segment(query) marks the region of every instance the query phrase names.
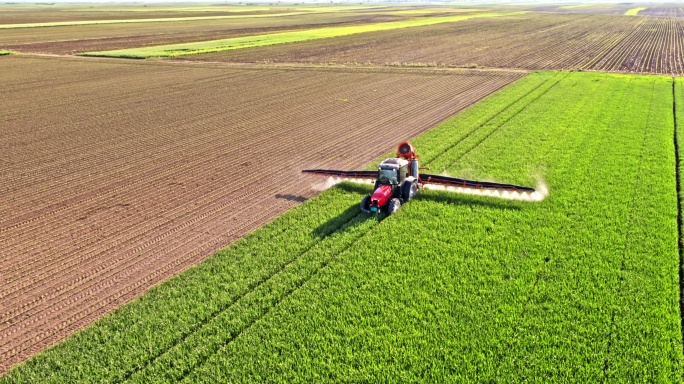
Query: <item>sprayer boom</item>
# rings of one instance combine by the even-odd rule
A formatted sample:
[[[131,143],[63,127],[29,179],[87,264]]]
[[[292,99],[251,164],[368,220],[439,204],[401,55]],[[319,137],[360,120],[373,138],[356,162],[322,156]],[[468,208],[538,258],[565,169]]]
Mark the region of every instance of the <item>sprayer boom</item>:
[[[478,189],[525,192],[534,193],[536,189],[527,187],[501,183],[477,181],[463,179],[431,174],[420,174],[419,178],[420,184],[434,184],[454,187]]]
[[[415,150],[407,141],[400,144],[395,158],[389,158],[380,163],[377,171],[352,171],[319,169],[303,170],[304,173],[333,177],[350,180],[376,180],[373,195],[364,197],[361,203],[361,210],[365,212],[379,213],[384,207],[390,213],[395,212],[401,204],[413,198],[424,187],[436,186],[443,189],[456,192],[471,191],[469,193],[510,198],[529,201],[539,201],[544,197],[532,188],[508,184],[469,180],[445,176],[429,174],[419,174],[418,156]]]

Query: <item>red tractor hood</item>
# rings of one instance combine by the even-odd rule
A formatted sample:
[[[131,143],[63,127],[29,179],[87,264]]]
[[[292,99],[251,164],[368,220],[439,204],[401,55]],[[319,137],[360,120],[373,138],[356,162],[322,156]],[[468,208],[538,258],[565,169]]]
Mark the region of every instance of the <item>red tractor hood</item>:
[[[393,194],[392,186],[387,184],[378,187],[374,192],[371,197],[371,204],[378,207],[382,207],[392,198]]]

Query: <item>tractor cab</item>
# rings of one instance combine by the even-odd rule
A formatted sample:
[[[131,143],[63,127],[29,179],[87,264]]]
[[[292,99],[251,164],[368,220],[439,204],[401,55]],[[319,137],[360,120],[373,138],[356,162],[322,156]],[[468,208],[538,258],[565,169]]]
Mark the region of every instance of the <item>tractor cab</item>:
[[[389,158],[380,163],[378,170],[378,177],[376,183],[376,188],[380,185],[384,185],[388,184],[394,187],[400,186],[404,181],[408,174],[408,160],[397,158]]]
[[[402,158],[389,158],[381,162],[378,168],[377,179],[375,185],[373,194],[364,198],[361,205],[361,210],[365,212],[378,213],[383,207],[387,207],[388,212],[392,213],[396,211],[402,203],[414,197],[417,191],[417,180],[409,175],[408,171],[409,161]]]

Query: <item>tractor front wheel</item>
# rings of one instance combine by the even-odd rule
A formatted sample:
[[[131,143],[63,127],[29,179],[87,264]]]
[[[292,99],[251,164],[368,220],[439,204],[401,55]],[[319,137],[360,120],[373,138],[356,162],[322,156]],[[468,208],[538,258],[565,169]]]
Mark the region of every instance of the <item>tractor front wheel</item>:
[[[366,213],[370,213],[370,203],[371,199],[370,196],[364,196],[362,200],[361,201],[360,208],[362,212]]]
[[[401,202],[400,199],[396,198],[392,198],[389,202],[387,206],[388,214],[392,214],[398,211],[401,206]]]

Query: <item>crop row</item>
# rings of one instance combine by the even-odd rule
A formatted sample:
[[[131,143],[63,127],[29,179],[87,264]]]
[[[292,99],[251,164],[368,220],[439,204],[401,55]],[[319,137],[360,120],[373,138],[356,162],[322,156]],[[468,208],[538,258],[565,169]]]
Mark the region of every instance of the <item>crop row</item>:
[[[297,171],[314,165],[346,167],[362,164],[370,153],[380,154],[399,136],[414,136],[518,77],[520,73],[448,73],[410,72],[196,68],[166,64],[102,63],[81,60],[63,61],[17,57],[6,65],[7,86],[13,90],[17,81],[33,85],[23,92],[15,90],[1,113],[4,121],[2,178],[14,181],[3,184],[1,232],[3,251],[0,261],[3,307],[0,313],[0,356],[9,364],[43,348],[169,276],[193,264],[312,193],[309,184]],[[59,75],[52,81],[25,73],[26,66],[49,68]],[[42,112],[20,120],[27,104],[41,100]],[[50,86],[54,96],[46,100],[30,89]],[[289,104],[296,92],[298,99],[296,107]],[[277,86],[268,85],[276,76]]]
[[[529,14],[491,19],[484,18],[457,23],[423,27],[406,31],[399,30],[369,33],[352,37],[339,37],[332,39],[237,51],[204,54],[190,57],[189,60],[245,62],[303,62],[319,64],[343,64],[366,63],[380,65],[414,65],[418,63],[440,66],[463,66],[474,65],[486,67],[535,69],[574,69],[671,74],[684,74],[682,47],[684,43],[684,19],[573,14]]]
[[[670,78],[596,74],[540,72],[529,75],[413,141],[425,165],[438,172],[533,185],[542,176],[552,191],[547,201],[533,204],[425,191],[397,214],[384,219],[357,214],[358,199],[369,187],[347,185],[335,188],[291,211],[194,268],[174,278],[54,348],[18,367],[2,380],[7,382],[88,381],[168,382],[359,381],[374,379],[484,381],[491,379],[511,381],[542,377],[547,381],[675,381],[680,377],[682,358],[678,281],[677,208],[673,130],[673,86]]]

